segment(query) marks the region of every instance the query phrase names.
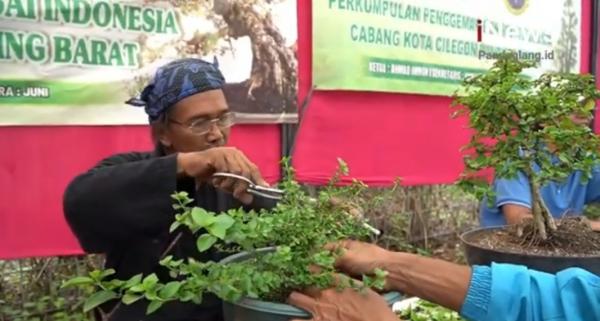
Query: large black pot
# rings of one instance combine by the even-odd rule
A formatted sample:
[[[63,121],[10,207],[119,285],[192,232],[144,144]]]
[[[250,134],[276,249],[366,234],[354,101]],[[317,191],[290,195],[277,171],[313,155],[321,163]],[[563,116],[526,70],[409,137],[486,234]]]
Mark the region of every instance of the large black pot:
[[[248,298],[244,298],[238,302],[233,303],[223,302],[224,321],[287,321],[291,319],[307,319],[312,318],[310,314],[302,309],[287,304],[263,301]],[[230,256],[222,260],[221,263],[225,264],[233,262],[237,262],[249,259],[254,255],[273,251],[274,247],[258,249],[255,253],[243,252]],[[394,303],[402,300],[402,295],[397,292],[389,292],[382,295],[388,303],[391,309]]]
[[[462,234],[461,238],[465,251],[467,261],[471,265],[489,265],[493,262],[500,263],[509,263],[527,266],[528,268],[551,273],[555,273],[567,268],[574,267],[579,267],[596,274],[600,275],[600,256],[574,257],[548,256],[510,253],[484,248],[479,245],[472,242],[474,237],[482,234],[491,233],[503,228],[501,227],[483,228],[472,230]]]

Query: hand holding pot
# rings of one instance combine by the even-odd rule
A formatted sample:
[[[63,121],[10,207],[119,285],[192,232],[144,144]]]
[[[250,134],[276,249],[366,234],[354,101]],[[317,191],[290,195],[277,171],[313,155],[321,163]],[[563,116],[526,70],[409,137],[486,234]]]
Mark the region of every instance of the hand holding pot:
[[[293,305],[297,306],[311,313],[312,317],[310,320],[315,321],[362,321],[367,320],[390,321],[397,321],[398,318],[388,305],[384,298],[375,292],[369,289],[362,292],[349,288],[340,291],[333,289],[329,289],[320,291],[315,289],[308,290],[303,293],[297,292],[293,292],[290,296],[288,302]]]

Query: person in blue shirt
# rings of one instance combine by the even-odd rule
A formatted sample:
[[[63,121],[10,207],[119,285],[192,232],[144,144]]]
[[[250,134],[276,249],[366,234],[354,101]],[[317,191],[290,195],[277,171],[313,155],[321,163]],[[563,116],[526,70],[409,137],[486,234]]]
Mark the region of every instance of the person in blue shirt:
[[[523,219],[531,217],[531,192],[528,179],[522,172],[518,172],[517,178],[511,179],[495,179],[494,184],[495,200],[490,208],[487,199],[483,199],[480,209],[480,223],[482,227],[489,227],[520,223]],[[561,218],[567,216],[579,216],[583,214],[584,206],[591,203],[600,202],[600,166],[595,166],[588,180],[584,182],[582,178],[583,173],[579,171],[574,171],[563,182],[551,182],[541,187],[540,192],[545,203],[554,218]],[[589,127],[592,125],[592,118],[573,115],[572,119],[576,124]],[[590,221],[593,230],[600,230],[600,221]],[[555,148],[549,143],[548,148],[551,152]],[[532,169],[539,171],[537,164]],[[554,162],[560,161],[555,157]]]
[[[375,245],[354,241],[346,241],[332,246],[341,248],[342,254],[335,266],[341,271],[350,275],[372,274],[377,267],[387,271],[386,288],[422,298],[459,312],[464,319],[480,321],[583,321],[600,320],[600,277],[578,268],[569,268],[554,275],[526,269],[526,267],[507,264],[492,264],[491,267],[479,266],[468,267],[436,259],[423,257],[413,254],[389,251]],[[314,321],[397,321],[398,317],[388,306],[381,296],[370,290],[363,293],[350,289],[339,291],[335,289],[321,290],[310,289],[301,293],[296,291],[290,295],[289,302],[310,312]]]
[[[482,200],[480,212],[480,224],[484,227],[500,226],[510,224],[516,224],[531,216],[531,193],[528,178],[520,171],[515,179],[495,179],[494,184],[495,199],[493,207],[489,207],[487,199]],[[594,167],[591,176],[585,183],[582,179],[582,173],[578,171],[572,172],[564,182],[551,182],[543,186],[540,191],[543,199],[553,217],[560,218],[564,216],[582,215],[585,204],[600,202],[600,167]],[[592,228],[600,231],[600,221],[591,221]]]

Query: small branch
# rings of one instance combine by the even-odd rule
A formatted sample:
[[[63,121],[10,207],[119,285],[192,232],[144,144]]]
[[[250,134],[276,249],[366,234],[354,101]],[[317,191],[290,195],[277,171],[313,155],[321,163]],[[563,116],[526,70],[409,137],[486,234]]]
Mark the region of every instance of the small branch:
[[[160,260],[164,259],[167,254],[169,253],[179,240],[182,236],[183,232],[179,232],[178,234],[169,245],[161,255]]]
[[[122,305],[122,301],[118,301],[116,305],[112,308],[108,314],[104,313],[104,311],[100,308],[99,308],[101,315],[102,321],[109,321],[111,316],[115,313],[118,308]]]
[[[43,273],[45,272],[48,267],[51,260],[46,260],[43,265],[42,267],[38,273],[35,277],[32,283],[32,284],[36,284],[40,279],[41,278]]]

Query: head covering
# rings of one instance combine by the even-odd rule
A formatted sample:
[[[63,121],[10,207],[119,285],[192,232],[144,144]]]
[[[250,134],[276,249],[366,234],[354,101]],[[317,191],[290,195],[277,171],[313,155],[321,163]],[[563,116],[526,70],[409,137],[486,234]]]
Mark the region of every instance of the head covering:
[[[200,59],[192,58],[186,58],[173,61],[157,69],[156,73],[153,79],[143,90],[139,98],[132,98],[125,103],[135,106],[145,107],[145,111],[148,115],[151,122],[156,120],[168,110],[173,105],[183,99],[192,95],[210,90],[220,89],[225,85],[225,80],[219,69],[216,59],[214,63],[210,63]]]

